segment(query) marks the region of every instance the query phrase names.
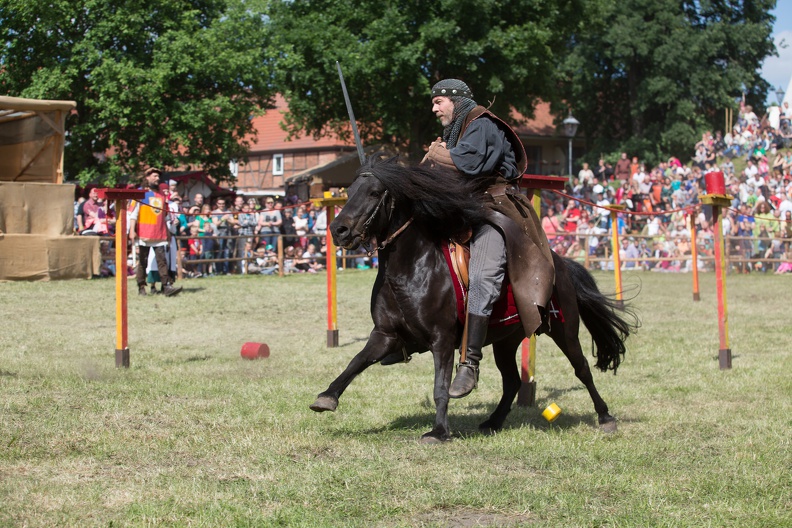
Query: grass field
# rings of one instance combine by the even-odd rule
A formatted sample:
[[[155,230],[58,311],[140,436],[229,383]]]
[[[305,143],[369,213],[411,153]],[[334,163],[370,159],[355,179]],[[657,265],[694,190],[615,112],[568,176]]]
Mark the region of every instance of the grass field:
[[[337,413],[314,414],[307,407],[362,347],[372,326],[367,308],[374,271],[349,271],[339,274],[340,348],[326,349],[325,275],[279,277],[229,277],[184,281],[185,291],[175,298],[129,296],[131,369],[115,369],[114,282],[107,280],[0,284],[0,526],[295,526],[318,527],[621,526],[792,527],[792,322],[789,305],[792,283],[787,276],[729,276],[728,285],[730,343],[734,369],[718,370],[718,336],[713,273],[702,275],[701,301],[693,303],[690,275],[639,273],[625,275],[625,284],[640,292],[633,302],[644,324],[628,341],[628,353],[617,376],[595,372],[596,385],[619,421],[618,434],[600,434],[591,402],[560,351],[546,338],[538,339],[538,407],[514,409],[500,435],[482,436],[476,430],[499,399],[500,381],[487,348],[478,391],[449,407],[454,440],[442,446],[424,446],[417,439],[433,425],[431,355],[418,355],[410,364],[368,369],[343,395]],[[244,341],[267,342],[272,357],[254,362],[239,358]],[[550,425],[539,414],[552,401],[564,409],[559,419]],[[595,276],[604,291],[613,291],[613,276],[599,272]],[[586,350],[591,340],[582,330]]]

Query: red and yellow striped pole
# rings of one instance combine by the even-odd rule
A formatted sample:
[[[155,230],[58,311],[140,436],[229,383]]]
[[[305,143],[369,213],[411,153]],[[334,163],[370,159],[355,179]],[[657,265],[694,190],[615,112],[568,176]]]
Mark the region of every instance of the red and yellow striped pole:
[[[347,197],[339,197],[325,196],[324,198],[311,200],[317,206],[325,207],[326,213],[328,230],[326,234],[326,258],[327,280],[327,315],[328,319],[327,340],[327,346],[331,348],[339,346],[339,338],[337,318],[337,271],[335,255],[336,249],[329,230],[329,226],[335,217],[335,207],[346,203]]]
[[[115,260],[116,330],[115,367],[130,368],[130,352],[128,346],[128,303],[127,250],[127,200],[144,198],[145,194],[144,190],[110,189],[97,189],[100,198],[115,201],[115,209],[117,218],[115,232]]]
[[[536,367],[536,335],[534,334],[523,340],[521,347],[521,378],[522,384],[518,393],[517,405],[531,407],[535,405],[536,391],[535,369]],[[533,198],[532,202],[538,218],[541,218],[541,189],[533,189]]]
[[[728,313],[726,297],[726,283],[725,278],[726,268],[724,239],[722,225],[721,208],[730,206],[732,197],[725,194],[706,194],[699,197],[703,204],[713,206],[713,223],[715,247],[715,259],[716,289],[718,305],[719,351],[719,368],[723,370],[732,368],[732,353],[729,347],[728,322]],[[724,176],[720,175],[721,181]]]
[[[522,341],[521,350],[521,366],[520,370],[522,383],[518,393],[517,400],[517,405],[532,407],[536,402],[536,391],[537,385],[535,377],[536,359],[536,336],[532,335]],[[523,174],[520,183],[520,187],[528,189],[529,194],[532,198],[532,203],[537,219],[541,219],[541,189],[563,190],[567,179],[559,177]]]
[[[691,244],[692,278],[693,276],[693,301],[700,301],[699,287],[698,264],[697,235],[694,215],[689,213],[688,218],[690,222]]]
[[[615,286],[616,304],[620,307],[624,308],[624,302],[622,294],[621,259],[620,258],[620,246],[618,228],[618,213],[626,209],[625,205],[618,204],[609,206],[611,219],[611,228],[612,234],[611,238],[614,267]]]
[[[116,295],[116,367],[130,367],[130,362],[128,344],[128,279],[126,271],[127,253],[126,233],[127,229],[127,217],[126,213],[127,201],[123,199],[115,200],[117,216],[115,239]]]

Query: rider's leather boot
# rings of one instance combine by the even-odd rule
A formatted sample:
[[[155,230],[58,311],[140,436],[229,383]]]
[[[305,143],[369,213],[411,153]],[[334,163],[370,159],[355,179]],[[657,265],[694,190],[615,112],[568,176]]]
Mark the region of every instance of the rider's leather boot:
[[[482,348],[484,345],[489,324],[490,317],[486,316],[469,314],[467,324],[466,361],[459,364],[457,368],[457,374],[453,381],[449,390],[449,396],[452,398],[461,398],[469,394],[477,385],[479,370],[479,364],[482,358]]]

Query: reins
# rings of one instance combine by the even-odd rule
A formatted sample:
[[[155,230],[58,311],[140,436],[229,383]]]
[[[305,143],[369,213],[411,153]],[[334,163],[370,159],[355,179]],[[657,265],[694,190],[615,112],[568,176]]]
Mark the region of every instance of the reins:
[[[388,245],[412,223],[415,217],[411,217],[397,230],[389,236],[383,243],[378,246],[375,250],[367,251],[367,256],[372,256],[375,251],[384,249]]]
[[[366,250],[367,256],[371,257],[375,252],[383,249],[387,246],[413,222],[414,217],[410,217],[402,226],[389,236],[379,245],[372,249],[368,249],[368,245],[365,241],[362,244]],[[377,205],[367,220],[363,224],[361,235],[362,240],[369,240],[368,231],[370,225],[375,218],[389,194],[389,190],[385,190]],[[388,214],[388,222],[390,222],[395,208],[395,201],[392,200]],[[365,172],[360,175],[376,177],[372,172]]]

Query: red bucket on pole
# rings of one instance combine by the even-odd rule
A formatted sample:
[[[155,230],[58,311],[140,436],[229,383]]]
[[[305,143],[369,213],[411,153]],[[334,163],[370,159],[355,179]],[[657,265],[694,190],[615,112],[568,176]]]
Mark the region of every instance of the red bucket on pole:
[[[713,171],[705,174],[705,183],[707,194],[717,194],[724,195],[726,194],[724,174],[719,171]]]

